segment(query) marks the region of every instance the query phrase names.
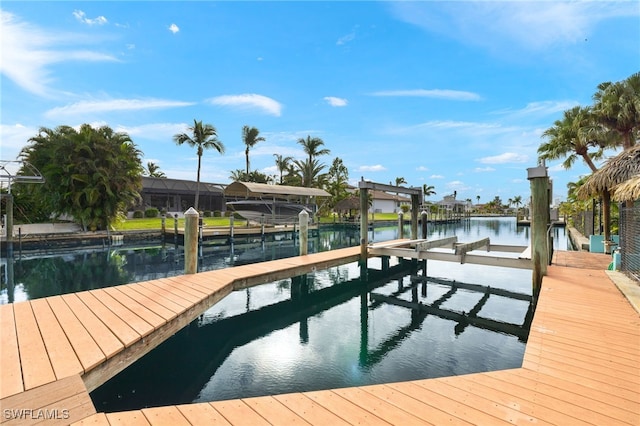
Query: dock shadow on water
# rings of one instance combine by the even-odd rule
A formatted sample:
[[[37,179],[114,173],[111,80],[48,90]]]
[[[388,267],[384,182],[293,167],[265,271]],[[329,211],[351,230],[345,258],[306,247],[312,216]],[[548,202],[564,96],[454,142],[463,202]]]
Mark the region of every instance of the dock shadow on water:
[[[496,280],[493,285],[467,283],[425,275],[422,264],[405,261],[393,264],[384,272],[379,259],[371,260],[366,281],[361,279],[358,264],[349,264],[232,293],[170,339],[92,393],[92,398],[97,409],[106,412],[162,405],[220,400],[447,376],[520,367],[532,313],[530,293],[501,289],[508,280]],[[429,262],[428,268],[438,269],[443,262]]]

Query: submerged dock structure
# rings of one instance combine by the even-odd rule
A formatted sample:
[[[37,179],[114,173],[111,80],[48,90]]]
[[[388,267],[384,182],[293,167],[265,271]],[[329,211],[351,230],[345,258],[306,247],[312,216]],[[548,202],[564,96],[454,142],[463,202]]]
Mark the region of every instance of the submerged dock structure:
[[[616,285],[622,274],[605,271],[610,256],[585,253],[555,252],[563,266],[551,265],[542,284],[521,368],[453,377],[185,405],[148,408],[118,413],[98,413],[87,393],[155,347],[231,291],[360,260],[359,247],[344,249],[194,274],[58,296],[0,306],[0,407],[2,424],[127,424],[306,424],[516,424],[525,423],[637,425],[640,418],[640,315]],[[367,255],[396,256],[408,250],[430,259],[441,256],[429,242],[405,240],[370,246]],[[490,246],[489,241],[465,246],[450,240],[444,254],[452,260],[468,262],[474,254],[468,252]],[[580,260],[580,269],[572,267],[571,255]]]

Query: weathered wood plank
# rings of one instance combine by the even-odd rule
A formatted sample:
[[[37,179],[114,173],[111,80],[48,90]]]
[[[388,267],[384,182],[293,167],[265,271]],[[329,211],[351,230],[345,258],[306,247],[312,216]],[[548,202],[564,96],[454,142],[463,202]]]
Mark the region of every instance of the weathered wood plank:
[[[331,425],[335,426],[348,425],[349,423],[315,402],[303,394],[300,393],[296,394],[286,394],[272,396],[277,400],[311,424],[318,426]]]
[[[331,391],[317,391],[304,394],[318,404],[349,423],[354,424],[379,425],[388,425],[390,424],[379,417],[335,393]]]
[[[227,421],[234,425],[243,425],[268,426],[269,424],[265,419],[253,410],[242,400],[228,400],[226,401],[217,401],[209,403],[214,409],[224,416]]]
[[[124,349],[124,345],[111,331],[83,302],[78,296],[78,293],[62,295],[62,298],[67,304],[71,310],[87,330],[93,339],[98,345],[107,358],[111,357],[118,352]]]
[[[176,303],[149,289],[140,283],[131,284],[122,289],[125,291],[132,290],[144,296],[147,301],[147,306],[152,306],[153,311],[165,318],[166,318],[166,313],[156,308],[160,306],[174,315],[166,320],[169,320],[174,318],[185,311],[185,307]]]
[[[402,409],[394,409],[393,405],[378,397],[359,388],[350,387],[332,390],[337,394],[348,400],[381,419],[391,424],[398,425],[428,425],[429,423]]]
[[[432,248],[450,246],[452,249],[454,245],[458,240],[457,236],[451,236],[453,237],[442,238],[444,239],[433,240],[421,242],[415,244],[415,251],[423,251],[428,250]]]
[[[484,247],[488,248],[490,244],[490,240],[487,236],[487,238],[472,242],[459,244],[455,246],[455,254],[459,256],[461,255],[463,256],[467,254],[467,252],[475,250]]]
[[[96,413],[79,421],[72,423],[71,426],[110,426],[110,424],[105,413]]]
[[[79,375],[74,375],[32,389],[10,397],[0,400],[0,408],[3,414],[1,423],[7,426],[37,424],[43,423],[57,425],[67,425],[96,413],[95,409]]]
[[[177,406],[183,416],[193,425],[205,425],[228,426],[232,425],[217,411],[208,403],[199,403],[197,404],[185,404]]]
[[[578,383],[570,382],[554,378],[550,376],[541,375],[522,369],[515,369],[506,371],[485,374],[482,378],[487,381],[491,380],[495,382],[487,384],[493,388],[505,391],[512,386],[519,386],[513,391],[518,393],[521,388],[527,389],[557,400],[561,404],[573,406],[586,411],[594,411],[596,417],[607,416],[631,424],[637,419],[640,412],[640,400],[635,403],[622,398],[582,386]],[[608,424],[608,418],[606,422],[599,424]]]
[[[37,322],[40,329],[50,361],[57,379],[75,375],[79,375],[84,372],[83,368],[72,346],[55,316],[48,303],[46,298],[41,298],[30,301]]]
[[[311,424],[274,398],[270,396],[265,396],[263,397],[257,397],[242,399],[246,404],[268,422],[272,424],[303,425],[307,425]]]
[[[113,426],[149,426],[150,424],[144,414],[139,409],[134,411],[130,411],[111,413],[107,413],[106,415],[110,425]]]
[[[473,424],[465,421],[439,409],[435,406],[429,404],[429,400],[420,400],[413,397],[410,390],[405,393],[399,391],[400,387],[394,389],[386,385],[363,386],[361,389],[374,395],[393,405],[398,409],[406,411],[433,425],[456,425],[467,426]]]
[[[82,365],[85,372],[96,366],[106,359],[106,357],[92,337],[76,317],[61,297],[62,296],[54,296],[47,299],[57,319],[65,333]]]
[[[23,391],[24,387],[22,377],[22,371],[20,363],[18,340],[16,332],[13,308],[13,304],[7,305],[0,305],[0,327],[2,338],[2,343],[0,346],[0,364],[3,368],[0,368],[0,399]]]
[[[500,419],[494,416],[488,414],[481,409],[484,407],[476,407],[467,405],[455,399],[451,399],[431,390],[429,380],[419,381],[401,383],[396,383],[388,384],[387,386],[412,396],[417,399],[426,402],[453,417],[475,424],[501,424]]]
[[[136,290],[131,285],[117,286],[114,289],[121,292],[138,303],[145,306],[166,321],[174,319],[177,315],[177,313]]]
[[[146,322],[156,329],[166,323],[166,320],[145,306],[125,294],[114,287],[108,287],[103,289],[103,290],[129,310],[134,312]]]
[[[56,380],[55,374],[46,351],[46,347],[43,340],[30,304],[29,302],[21,302],[13,305],[14,314],[20,358],[20,363],[22,370],[22,378],[25,390],[29,390]]]
[[[141,409],[142,412],[151,425],[156,426],[164,425],[169,426],[190,426],[190,424],[187,420],[175,406],[165,406],[163,407],[155,407],[152,409]]]
[[[96,300],[110,311],[128,327],[117,329],[124,334],[118,334],[125,346],[129,346],[141,338],[146,336],[154,330],[154,327],[145,321],[139,316],[120,303],[104,290],[98,289],[89,292]]]

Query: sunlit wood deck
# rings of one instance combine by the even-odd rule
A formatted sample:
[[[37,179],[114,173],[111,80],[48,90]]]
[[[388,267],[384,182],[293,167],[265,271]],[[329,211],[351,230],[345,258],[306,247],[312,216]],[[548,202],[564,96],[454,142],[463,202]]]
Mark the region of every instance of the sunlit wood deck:
[[[590,256],[587,264],[597,269],[572,268],[569,257],[563,257],[566,266],[551,266],[544,279],[525,354],[522,368],[446,378],[206,403],[153,408],[117,413],[96,413],[86,391],[94,388],[125,364],[133,361],[159,343],[160,336],[168,336],[200,313],[207,304],[215,302],[232,290],[342,263],[347,259],[357,259],[359,247],[185,276],[0,306],[2,338],[0,387],[2,423],[23,424],[34,416],[19,419],[4,410],[39,409],[41,414],[59,415],[47,422],[90,424],[323,424],[557,424],[640,425],[640,317],[599,264]]]

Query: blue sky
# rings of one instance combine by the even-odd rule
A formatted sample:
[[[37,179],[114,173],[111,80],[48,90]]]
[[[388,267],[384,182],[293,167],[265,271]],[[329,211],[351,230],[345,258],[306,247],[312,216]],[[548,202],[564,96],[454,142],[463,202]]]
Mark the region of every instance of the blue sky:
[[[242,125],[256,126],[266,139],[250,151],[251,168],[275,175],[274,153],[304,158],[298,139],[309,136],[322,138],[331,154],[323,159],[327,166],[338,156],[348,168],[352,185],[362,178],[386,184],[402,176],[411,186],[434,185],[438,199],[457,190],[458,198],[486,202],[498,195],[505,201],[518,195],[529,198],[526,168],[536,166],[541,133],[573,105],[590,105],[598,83],[621,80],[640,70],[640,3],[636,1],[440,2],[436,1],[404,2],[163,2],[159,1],[61,2],[2,1],[1,7],[1,160],[12,160],[40,127],[106,125],[129,134],[144,154],[143,162],[155,161],[168,177],[195,180],[197,159],[193,148],[175,145],[171,138],[198,119],[215,126],[227,152],[205,151],[201,181],[229,183],[230,171],[246,167],[241,133]],[[556,198],[566,196],[566,184],[588,171],[581,163],[565,172],[556,161],[548,164]]]

